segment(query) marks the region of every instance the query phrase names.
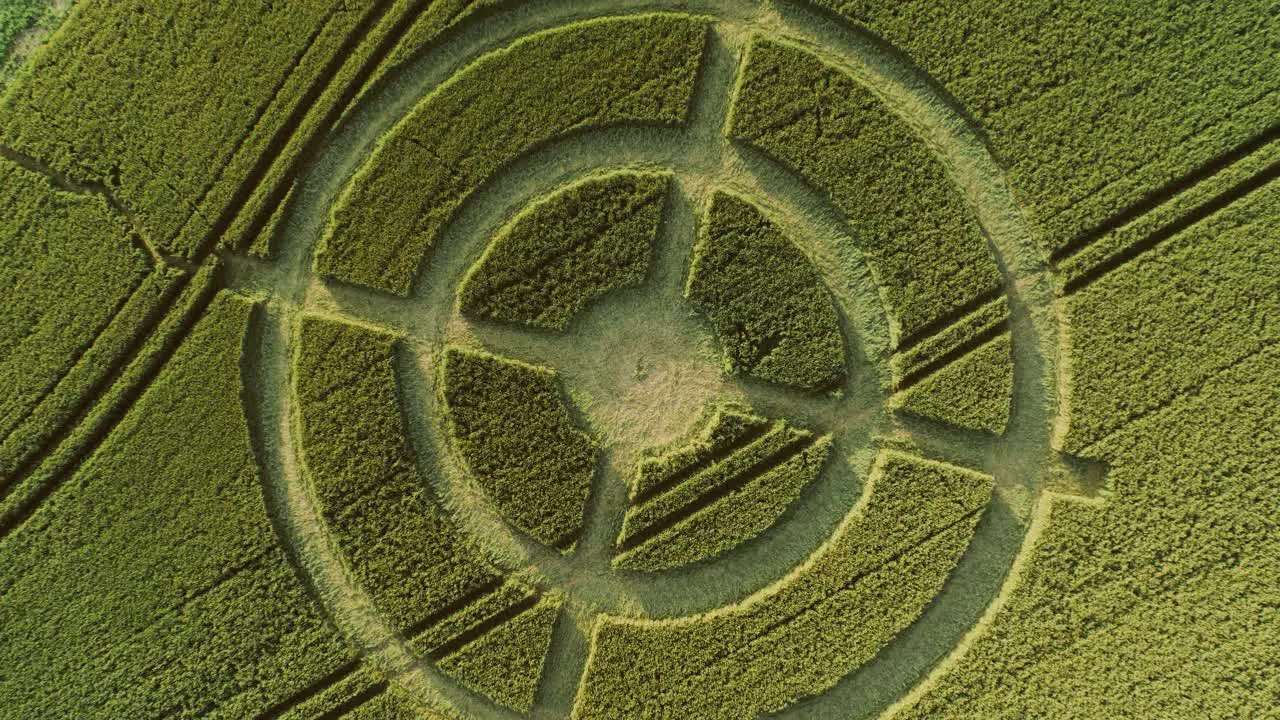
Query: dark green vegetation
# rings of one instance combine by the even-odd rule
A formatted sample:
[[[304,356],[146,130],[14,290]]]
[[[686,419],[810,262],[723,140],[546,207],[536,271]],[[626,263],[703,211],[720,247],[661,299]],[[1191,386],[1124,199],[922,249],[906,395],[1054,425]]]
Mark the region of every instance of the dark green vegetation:
[[[587,305],[611,291],[641,284],[646,277],[668,190],[670,176],[623,171],[574,183],[526,209],[491,243],[459,289],[459,307],[469,316],[561,330]]]
[[[892,406],[955,426],[989,432],[996,435],[1003,435],[1009,421],[1013,382],[1010,335],[1005,332],[901,391],[890,401]]]
[[[592,439],[575,425],[555,371],[479,352],[450,346],[443,355],[440,383],[444,416],[455,447],[469,471],[499,512],[516,526],[545,543],[569,552],[581,533],[584,511],[596,465],[596,445]]]
[[[118,358],[101,347],[103,357],[95,364],[77,362],[109,328],[115,315],[146,314],[148,300],[163,292],[168,276],[152,272],[147,256],[131,244],[126,223],[114,216],[100,197],[58,190],[45,177],[0,158],[0,185],[6,189],[0,200],[0,287],[5,287],[5,303],[0,308],[0,378],[7,391],[0,396],[0,431],[7,439],[0,449],[0,492],[19,482],[18,471],[50,426],[56,426],[60,417],[40,417],[28,423],[30,417],[48,405],[47,398],[78,400],[77,389],[59,390],[59,384],[82,385],[94,383],[94,365],[108,367]],[[22,426],[33,440],[21,443],[9,435]],[[77,379],[69,376],[78,365],[82,368]],[[33,244],[40,244],[42,252],[29,252]]]
[[[48,7],[48,3],[44,0],[16,0],[6,4],[0,11],[0,56],[7,57],[19,36],[33,27]]]
[[[706,34],[706,23],[680,15],[650,15],[586,22],[532,36],[478,61],[427,97],[382,143],[345,193],[336,210],[317,267],[325,276],[406,295],[422,260],[459,205],[503,165],[534,146],[573,131],[626,123],[675,124],[685,117]]]
[[[380,673],[363,664],[353,671],[348,671],[330,685],[319,687],[314,695],[298,698],[277,716],[283,720],[323,720],[340,717],[346,720],[419,720],[423,718],[437,718],[435,714],[430,714],[404,691],[388,682]]]
[[[787,164],[825,192],[848,219],[851,232],[866,254],[898,332],[898,346],[911,345],[993,298],[999,290],[1000,275],[975,218],[938,159],[906,122],[897,116],[871,90],[809,52],[788,45],[757,38],[750,45],[732,113],[731,136]]]
[[[997,155],[1007,161],[1010,180],[1042,229],[1044,246],[1056,255],[1087,244],[1118,218],[1131,218],[1168,200],[1172,181],[1203,174],[1240,147],[1276,129],[1280,57],[1275,51],[1275,7],[1267,2],[1216,3],[1211,0],[1155,5],[1139,0],[1087,3],[1068,7],[1044,0],[1029,2],[962,0],[941,5],[921,0],[890,4],[869,0],[817,0],[821,4],[863,24],[899,48],[946,87],[978,121]]]
[[[21,527],[6,534],[0,547],[0,623],[5,629],[0,646],[0,718],[109,718],[172,715],[190,718],[208,709],[229,717],[252,717],[288,700],[294,693],[357,664],[354,655],[323,615],[290,566],[268,519],[240,403],[239,356],[250,308],[247,304],[223,294],[211,306],[160,374],[98,448]]]
[[[695,617],[664,621],[606,618],[597,626],[577,710],[586,717],[631,717],[650,711],[669,717],[710,718],[751,717],[784,707],[799,698],[821,692],[866,661],[920,614],[954,567],[990,497],[993,484],[988,476],[887,451],[879,458],[867,504],[848,518],[813,557],[779,584],[725,610]]]
[[[48,0],[8,0],[0,9],[0,90],[6,85],[23,65],[47,33],[57,26],[65,13],[65,7],[69,2],[53,4]]]
[[[966,428],[987,431],[997,435],[1003,434],[1009,421],[1013,391],[1013,369],[1011,337],[1007,321],[1007,301],[1001,297],[956,322],[946,329],[892,357],[891,367],[898,392],[890,401],[890,405],[918,415]]]
[[[822,469],[830,450],[830,439],[793,427],[783,421],[772,422],[730,406],[720,408],[694,443],[640,462],[618,543],[613,565],[636,570],[658,570],[674,568],[718,555],[769,529]]]
[[[474,622],[451,640],[432,646],[415,639],[413,646],[437,661],[441,669],[464,684],[483,693],[502,705],[519,710],[528,710],[534,701],[554,626],[560,613],[560,602],[555,598],[530,595],[508,605],[493,609],[489,615],[476,615],[469,619]]]
[[[844,345],[836,308],[817,270],[801,249],[755,206],[729,194],[717,193],[713,198],[692,260],[686,294],[692,305],[709,320],[721,342],[728,369],[769,381],[809,389],[836,390],[846,378]]]
[[[532,703],[559,602],[539,599],[538,593],[515,580],[509,581],[470,544],[420,475],[407,443],[399,402],[394,360],[396,337],[312,315],[303,320],[298,369],[298,392],[303,432],[302,453],[320,505],[355,578],[397,630],[455,679],[509,707],[524,709]],[[502,639],[519,638],[524,645],[511,648]],[[449,368],[462,361],[450,358]]]

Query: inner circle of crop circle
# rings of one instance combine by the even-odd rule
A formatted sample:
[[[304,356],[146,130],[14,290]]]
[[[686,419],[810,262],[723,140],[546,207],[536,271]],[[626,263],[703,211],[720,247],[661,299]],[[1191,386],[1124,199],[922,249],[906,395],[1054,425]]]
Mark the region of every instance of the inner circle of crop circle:
[[[763,396],[753,399],[752,409],[772,417],[794,414],[796,406],[809,406],[812,416],[790,418],[817,432],[837,431],[840,457],[806,492],[806,513],[789,513],[764,537],[756,538],[725,554],[676,570],[640,573],[612,569],[606,557],[587,558],[583,564],[512,529],[468,482],[466,471],[452,461],[445,430],[427,419],[442,415],[433,409],[438,401],[425,385],[405,398],[407,404],[425,409],[421,422],[433,425],[432,447],[419,447],[418,457],[438,459],[422,474],[443,480],[436,487],[455,509],[472,536],[511,571],[528,571],[539,586],[564,592],[569,603],[589,612],[639,614],[649,617],[676,616],[712,610],[762,588],[782,576],[816,549],[856,503],[870,463],[871,436],[891,431],[881,382],[888,371],[883,362],[866,357],[858,339],[865,333],[888,327],[881,305],[864,301],[873,291],[864,286],[863,293],[833,292],[844,322],[854,372],[837,398],[781,388],[768,392],[759,381],[726,375],[725,386],[754,385]],[[702,214],[701,189],[720,186],[701,168],[676,158],[664,158],[667,163],[636,164],[637,148],[618,134],[605,132],[609,151],[580,153],[581,146],[594,144],[592,136],[573,138],[567,153],[563,144],[551,144],[517,165],[522,172],[544,161],[558,166],[557,180],[540,189],[544,195],[578,178],[616,169],[671,170],[680,194],[686,194],[693,214]],[[465,253],[470,261],[508,218],[536,196],[518,192],[512,200],[501,179],[482,191],[452,224],[465,238],[446,230],[447,254]],[[811,203],[825,203],[814,191],[795,185],[771,198],[760,188],[736,187],[731,183],[724,186],[773,211],[772,216],[796,237],[811,239],[822,230],[786,201],[795,192],[813,196]],[[603,483],[626,483],[626,473],[636,460],[632,452],[646,447],[624,441],[612,471],[596,479],[595,494]],[[522,337],[543,335],[536,345],[559,342],[572,348],[573,339],[522,329],[490,328],[490,333],[507,336],[506,344],[518,347]],[[456,340],[464,323],[453,304],[437,321],[437,336]],[[663,291],[655,284],[681,284],[670,276],[652,278],[622,295],[643,296]],[[607,300],[604,308],[586,311],[588,325],[607,323],[618,317],[619,311]],[[431,274],[430,284],[444,294],[458,287],[461,268],[448,275]],[[533,348],[513,355],[513,359],[541,364],[545,359]],[[684,243],[664,252],[688,256],[694,238],[686,236]],[[832,415],[847,415],[847,430],[830,427]],[[750,575],[726,569],[726,565],[753,568]],[[438,264],[443,267],[466,268],[450,259]],[[777,170],[777,179],[794,182],[785,171]],[[744,399],[728,394],[715,399],[738,402]],[[662,138],[672,131],[661,130],[644,134]],[[488,204],[488,197],[505,198],[510,202]],[[656,253],[663,255],[662,243],[677,239],[663,236]],[[572,394],[574,377],[563,378]],[[478,348],[497,352],[480,341]],[[823,277],[830,290],[834,278]]]
[[[1021,455],[1007,463],[1010,471],[1028,476],[1014,479],[1035,486],[1050,464],[1052,421],[1049,408],[1056,392],[1056,358],[1042,350],[1057,335],[1051,296],[1029,234],[993,159],[961,111],[926,77],[880,41],[806,7],[723,0],[706,3],[736,67],[746,33],[757,32],[814,50],[881,94],[887,105],[909,122],[943,161],[954,183],[973,206],[1004,275],[1004,291],[1021,310],[1010,321],[1016,352],[1013,430],[1025,439],[1016,446]],[[620,127],[573,136],[540,148],[504,169],[459,209],[434,252],[474,256],[506,218],[528,200],[587,173],[613,167],[671,168],[684,180],[717,175],[721,170],[665,140],[673,131],[660,128]],[[345,182],[362,160],[367,145],[390,129],[398,116],[385,108],[407,109],[467,63],[522,36],[575,21],[625,11],[630,3],[550,3],[534,17],[513,9],[508,19],[516,29],[495,46],[492,39],[466,44],[484,38],[484,22],[464,27],[441,52],[448,62],[429,51],[408,67],[408,74],[421,73],[422,83],[387,84],[359,106],[303,179],[303,185],[322,188],[318,200],[296,212],[314,217],[294,224],[315,228],[336,194],[333,178]],[[571,609],[587,617],[618,612],[658,618],[706,611],[757,592],[785,574],[798,558],[781,556],[747,585],[718,582],[714,560],[673,575],[665,587],[663,576],[644,579],[646,598],[603,594],[590,577],[575,573],[549,553],[535,554],[508,529],[461,512],[468,531],[508,569],[531,574],[533,584],[565,593]],[[940,643],[950,649],[990,603],[1023,546],[1025,513],[1006,511],[1004,519],[987,517],[980,525],[960,565],[971,571],[944,589],[914,626],[928,626],[933,618],[948,622]],[[422,322],[414,342],[437,350],[449,336],[456,279],[442,281],[433,270],[451,264],[431,255],[417,278],[413,291],[423,308],[438,308]],[[753,187],[731,187],[785,217],[795,215],[819,227],[829,219],[780,208],[792,193],[816,194],[799,177],[766,162]],[[448,463],[432,418],[431,387],[406,383],[405,414],[417,427],[410,439],[420,463]],[[871,435],[889,434],[908,442],[911,435],[882,410],[883,391],[874,381],[883,376],[883,362],[862,361],[871,384],[847,389],[866,412],[864,444],[869,448]],[[905,655],[859,669],[857,677],[915,684],[935,661]],[[883,308],[852,307],[836,292],[855,341],[888,334]],[[689,573],[704,573],[710,594],[662,603],[663,591],[691,581]],[[296,242],[293,272],[306,273],[312,247]],[[841,518],[854,509],[861,489],[851,484],[837,510]],[[813,522],[798,561],[818,547],[832,528],[815,534]],[[687,2],[637,4],[635,10],[689,10]],[[455,497],[451,478],[437,486],[456,508],[466,503]],[[377,633],[357,640],[365,648],[386,642]],[[350,635],[365,632],[358,623],[338,622]],[[330,612],[340,616],[345,610],[321,594]],[[880,653],[893,656],[900,639]],[[286,536],[287,544],[305,544],[306,540]],[[853,683],[843,683],[830,693],[834,696]]]

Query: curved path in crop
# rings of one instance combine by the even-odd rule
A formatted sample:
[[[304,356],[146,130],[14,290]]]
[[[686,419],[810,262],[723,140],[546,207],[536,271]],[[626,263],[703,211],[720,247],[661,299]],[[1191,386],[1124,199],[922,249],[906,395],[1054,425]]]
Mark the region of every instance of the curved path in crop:
[[[556,0],[467,20],[406,66],[405,72],[367,94],[303,175],[300,200],[288,218],[278,261],[227,257],[231,285],[269,296],[246,345],[246,407],[264,463],[268,507],[307,580],[342,629],[399,681],[424,698],[469,715],[507,715],[413,656],[350,577],[314,503],[295,446],[289,359],[297,316],[303,311],[335,314],[403,332],[410,339],[398,360],[411,441],[425,473],[491,555],[510,570],[531,570],[536,582],[568,591],[571,619],[557,628],[535,717],[567,717],[588,648],[585,634],[598,612],[641,607],[647,616],[682,615],[734,602],[778,579],[816,549],[857,502],[876,436],[914,445],[920,454],[986,471],[997,478],[998,492],[960,566],[923,618],[869,664],[825,695],[801,703],[787,712],[812,717],[850,717],[882,710],[952,651],[999,595],[1024,541],[1040,486],[1058,461],[1049,443],[1057,406],[1056,320],[1050,277],[994,160],[966,118],[928,77],[876,39],[799,5],[717,0],[702,3]],[[697,211],[713,188],[726,187],[764,206],[792,235],[809,239],[819,265],[846,312],[856,380],[841,399],[817,399],[752,383],[736,384],[738,395],[763,412],[838,433],[839,457],[781,523],[760,539],[711,562],[669,573],[625,574],[608,571],[608,555],[626,504],[626,485],[617,475],[633,448],[617,444],[592,494],[586,535],[570,559],[511,530],[450,470],[435,415],[431,357],[459,326],[452,296],[464,270],[508,218],[531,199],[586,173],[638,164],[674,170],[679,181],[664,226],[655,291],[628,294],[609,305],[613,312],[678,304],[680,271],[692,245]],[[723,135],[740,54],[751,31],[801,43],[871,86],[933,146],[973,205],[998,257],[1010,302],[1015,358],[1015,402],[1010,431],[1000,440],[883,413],[881,390],[890,334],[870,278],[857,259],[842,218],[820,193],[778,165],[728,142]],[[464,203],[421,273],[411,298],[401,299],[315,279],[310,274],[312,252],[335,196],[378,139],[426,93],[478,57],[529,33],[589,17],[658,9],[704,12],[718,19],[688,126],[677,129],[627,127],[579,135],[542,147],[507,168]],[[556,367],[573,366],[573,340],[475,323],[464,329],[496,351]]]

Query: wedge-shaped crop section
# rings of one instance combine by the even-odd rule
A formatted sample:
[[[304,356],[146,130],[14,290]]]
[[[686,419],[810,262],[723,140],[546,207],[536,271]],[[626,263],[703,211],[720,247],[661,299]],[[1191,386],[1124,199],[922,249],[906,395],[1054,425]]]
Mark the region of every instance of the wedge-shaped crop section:
[[[316,316],[303,318],[296,380],[302,431],[303,458],[309,471],[320,507],[357,580],[394,625],[405,629],[481,590],[499,583],[499,575],[469,546],[419,474],[408,445],[399,404],[394,365],[395,336]]]
[[[472,476],[500,514],[517,527],[546,544],[569,552],[581,533],[584,512],[597,460],[596,443],[575,425],[555,372],[549,369],[462,348],[450,347],[445,351],[440,384],[445,418],[455,447]]]
[[[1008,329],[1008,318],[1009,312],[1007,299],[1001,296],[912,347],[894,354],[890,362],[895,389],[902,389],[915,383],[949,362]]]
[[[868,257],[902,345],[910,345],[991,300],[1000,290],[1000,274],[977,222],[942,165],[918,134],[875,94],[842,69],[830,65],[806,50],[757,38],[750,45],[731,119],[731,136],[782,161],[825,192],[849,219],[850,229]]]
[[[1013,369],[1011,351],[1011,334],[1005,332],[897,394],[891,400],[891,404],[908,412],[959,427],[984,431],[1000,436],[1006,430],[1010,416],[1013,387]]]
[[[720,407],[699,437],[689,445],[641,461],[633,487],[632,504],[625,517],[613,565],[638,570],[660,570],[681,566],[720,554],[756,536],[771,527],[821,470],[830,451],[830,437],[819,437],[781,421],[770,421],[733,406]]]
[[[383,142],[341,197],[317,264],[322,273],[346,281],[405,295],[423,258],[461,203],[504,165],[538,145],[574,131],[627,123],[676,124],[686,117],[707,30],[705,20],[682,15],[656,14],[589,21],[534,35],[478,60],[426,98]]]
[[[908,350],[896,354],[891,362],[897,393],[890,401],[891,406],[914,414],[960,427],[1002,435],[1007,427],[1011,411],[1013,388],[1012,338],[1009,328],[1007,300],[1002,296]]]
[[[427,633],[411,640],[412,647],[437,663],[441,670],[466,686],[489,697],[503,706],[522,711],[528,711],[533,704],[561,603],[557,597],[545,596],[519,584],[513,583],[457,615],[446,632]]]
[[[495,641],[477,644],[470,642],[515,615],[510,608],[531,609],[541,600],[530,588],[504,577],[461,533],[419,473],[405,436],[395,372],[396,336],[316,316],[307,316],[302,323],[297,379],[304,456],[323,514],[358,583],[370,595],[379,611],[445,670],[473,689],[512,707],[524,707],[539,682],[547,642],[537,643],[527,617],[518,624],[528,647],[508,648]],[[455,670],[457,653],[467,665],[484,671]],[[494,684],[492,677],[503,677],[508,685]]]
[[[918,616],[942,586],[968,544],[992,490],[992,479],[987,475],[886,450],[878,458],[863,505],[856,508],[821,549],[784,579],[731,607],[696,616],[651,620],[605,616],[593,634],[591,654],[577,701],[576,716],[586,718],[657,716],[701,718],[744,718],[778,710],[802,697],[822,692],[866,662]]]
[[[718,193],[713,197],[692,261],[686,295],[695,308],[707,317],[722,344],[728,369],[781,384],[810,389],[833,389],[842,384],[846,376],[843,340],[835,305],[817,270],[804,252],[755,206],[730,194]]]
[[[561,330],[588,304],[614,290],[644,283],[668,191],[670,175],[624,171],[582,181],[556,192],[523,212],[496,238],[466,278],[460,290],[461,311],[472,317]]]

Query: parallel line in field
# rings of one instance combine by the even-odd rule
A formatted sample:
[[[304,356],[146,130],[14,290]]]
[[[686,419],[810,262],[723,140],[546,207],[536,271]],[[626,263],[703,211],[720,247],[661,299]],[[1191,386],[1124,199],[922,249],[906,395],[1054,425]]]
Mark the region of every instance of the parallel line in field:
[[[334,80],[348,59],[389,8],[391,0],[380,0],[371,5],[365,15],[332,56],[307,90],[299,99],[293,110],[268,141],[250,171],[223,208],[212,226],[195,249],[195,257],[199,258],[207,254],[230,228],[235,220],[251,199],[321,96]],[[316,134],[323,135],[326,127],[323,123]]]
[[[322,23],[318,24],[299,52],[295,54],[285,72],[281,74],[269,97],[256,109],[245,133],[238,137],[219,169],[200,191],[191,207],[191,211],[176,232],[174,237],[180,236],[193,218],[201,213],[201,209],[209,193],[220,182],[242,148],[258,127],[266,113],[275,105],[281,93],[319,38],[332,22],[340,7],[335,4]]]
[[[431,650],[426,656],[433,662],[439,662],[460,651],[466,646],[536,606],[541,600],[541,595],[535,592],[497,612],[454,636]]]
[[[134,386],[122,392],[114,401],[114,406],[107,410],[81,440],[73,438],[73,433],[92,411],[97,409],[97,398],[83,404],[75,419],[68,423],[45,443],[44,450],[25,465],[37,471],[66,440],[74,440],[77,445],[66,460],[49,472],[48,479],[0,518],[0,541],[24,524],[45,500],[93,454],[114,428],[118,420],[124,417],[150,386],[186,339],[217,293],[219,283],[214,278],[185,309],[175,308],[164,314],[166,318],[181,309],[182,316],[174,333],[158,351],[144,358],[137,358],[152,333],[139,332],[122,360],[101,384],[104,393],[117,382],[127,369],[139,360],[145,364]],[[190,283],[191,275],[174,284],[178,292]]]
[[[403,634],[407,637],[415,637],[498,591],[506,582],[498,576],[488,582],[478,586],[421,619],[403,629]]]
[[[306,139],[297,153],[291,156],[287,169],[273,188],[269,191],[241,237],[232,245],[240,249],[261,231],[288,194],[304,163],[310,159],[374,72],[403,36],[431,4],[428,0],[418,0],[411,9],[407,10],[391,27],[324,115],[315,133]],[[362,43],[390,9],[391,0],[382,0],[371,11],[358,30],[359,39],[354,42],[349,39],[334,57],[326,71],[299,104],[296,121],[290,123],[288,134],[270,145],[261,157],[265,159],[276,156],[283,151],[310,109],[333,82],[348,56]],[[268,162],[253,178],[254,187],[245,195],[244,202],[249,199],[262,181],[273,163]],[[229,229],[235,214],[215,236],[213,242]]]
[[[73,431],[76,426],[93,411],[104,395],[136,358],[148,339],[175,307],[170,306],[163,311],[152,314],[136,331],[119,363],[85,395],[72,420],[64,424],[15,475],[14,487],[21,483],[20,478],[38,467]],[[372,27],[371,21],[381,18],[389,6],[389,0],[384,0],[374,7],[340,49],[348,51],[337,53],[295,109],[288,121],[278,129],[267,149],[279,153],[297,127],[346,59],[346,54],[355,49]],[[271,166],[273,154],[265,151],[259,158],[254,170],[242,184],[197,249],[196,258],[202,258],[229,227],[242,205],[248,200]],[[54,472],[54,478],[17,508],[0,519],[0,539],[22,524],[60,482],[56,477],[66,473],[65,468]],[[56,182],[60,180],[75,191],[100,193],[115,210],[123,212],[128,219],[133,218],[104,186],[76,182],[49,168],[45,174]],[[177,281],[167,292],[168,298],[162,305],[184,291],[192,278],[190,274]],[[109,429],[94,428],[88,441],[90,451],[104,439]],[[183,340],[200,315],[186,313],[187,327],[177,334]],[[83,449],[76,451],[68,467],[78,466],[87,456]],[[163,260],[142,235],[137,234],[151,256]],[[144,389],[159,371],[155,367],[140,384]],[[129,399],[124,410],[109,413],[119,419],[133,403]],[[210,293],[199,309],[203,311],[212,297]]]
[[[133,631],[126,637],[116,641],[103,648],[95,649],[94,660],[99,663],[105,660],[110,660],[123,648],[149,632],[163,621],[175,615],[182,613],[189,607],[204,597],[217,590],[223,585],[236,579],[242,574],[254,569],[270,558],[275,551],[275,547],[269,547],[252,554],[240,562],[226,569],[210,582],[199,588],[178,602],[157,612],[144,626]]]
[[[1098,225],[1074,237],[1051,254],[1051,261],[1059,263],[1077,254],[1098,240],[1157,208],[1188,190],[1215,176],[1261,149],[1273,141],[1280,139],[1280,124],[1276,124],[1232,149],[1210,159],[1189,173],[1153,191]]]
[[[361,664],[361,660],[357,658],[345,663],[313,683],[301,689],[282,701],[255,716],[253,720],[275,720],[305,702],[313,698],[354,674]]]
[[[353,711],[384,694],[389,689],[389,681],[383,680],[370,686],[360,693],[333,708],[317,718],[317,720],[338,720]]]
[[[35,449],[27,454],[10,473],[0,479],[0,502],[6,500],[12,492],[56,450],[92,412],[101,396],[114,384],[137,357],[152,334],[139,327],[126,345],[125,351],[114,365],[91,386],[66,420]],[[166,290],[165,296],[145,319],[149,322],[154,320],[157,325],[173,310],[172,301],[189,281],[184,278]],[[0,538],[4,537],[4,530],[0,529]]]
[[[1236,184],[1138,241],[1128,245],[1110,255],[1087,270],[1067,279],[1063,286],[1064,294],[1072,294],[1088,286],[1107,274],[1159,245],[1265,186],[1280,177],[1280,162],[1276,162],[1251,177]]]
[[[930,338],[939,334],[961,320],[979,310],[984,306],[999,299],[1003,293],[1003,288],[997,286],[975,296],[968,301],[948,312],[936,318],[915,331],[902,337],[894,349],[894,353],[903,353],[911,350]]]
[[[144,284],[147,278],[143,276],[135,283],[128,293],[121,298],[101,325],[94,331],[92,339],[75,350],[64,372],[41,392],[29,409],[13,422],[0,441],[0,446],[4,445],[14,433],[18,431],[34,414],[38,412],[48,398],[56,393],[61,385],[80,363],[86,353],[92,349],[109,329],[119,315]],[[18,480],[21,473],[17,472],[11,475],[7,473],[0,475],[0,501],[5,497],[8,486]]]
[[[803,452],[817,442],[818,438],[813,436],[803,436],[793,440],[767,456],[762,458],[731,478],[698,496],[692,501],[622,539],[616,546],[616,552],[625,552],[641,546],[675,525],[694,516],[698,513],[769,472],[778,466]]]
[[[952,363],[964,357],[1008,331],[1010,326],[1008,316],[993,324],[968,338],[937,358],[904,375],[896,385],[896,390],[900,391],[908,389],[936,373]]]
[[[641,505],[657,497],[665,494],[694,476],[729,458],[767,433],[774,425],[769,422],[760,422],[749,426],[738,436],[716,448],[702,458],[697,459],[653,485],[636,494],[631,501],[632,506]]]

